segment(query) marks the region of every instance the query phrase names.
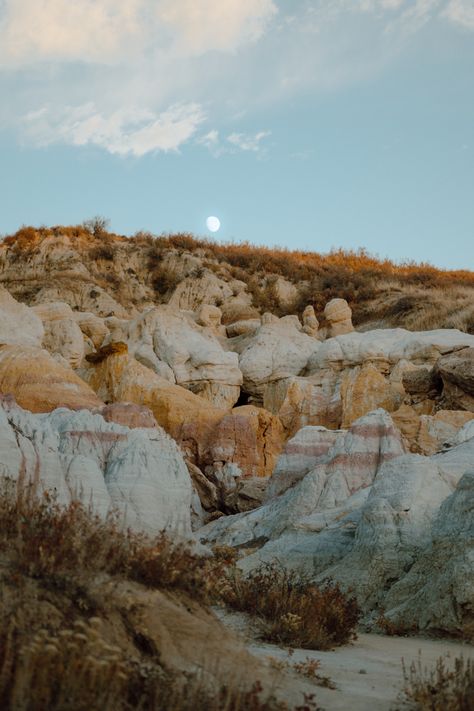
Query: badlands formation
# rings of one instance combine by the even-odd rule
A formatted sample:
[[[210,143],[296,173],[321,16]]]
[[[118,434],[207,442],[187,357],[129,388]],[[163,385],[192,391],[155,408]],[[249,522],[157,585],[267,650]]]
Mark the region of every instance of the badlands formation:
[[[162,255],[148,282],[143,276],[143,256],[151,242],[110,244],[92,236],[49,231],[45,234],[25,232],[0,246],[0,474],[56,491],[60,503],[78,497],[104,515],[113,508],[136,530],[193,540],[204,546],[223,544],[237,547],[244,572],[274,560],[287,568],[307,572],[316,580],[332,579],[355,591],[369,628],[382,616],[402,629],[457,634],[474,622],[474,336],[454,328],[415,331],[399,327],[354,329],[349,303],[334,297],[318,312],[311,303],[283,316],[261,309],[244,280],[224,280],[203,264],[203,254],[170,249]],[[294,303],[296,287],[283,278],[272,282],[281,302]]]

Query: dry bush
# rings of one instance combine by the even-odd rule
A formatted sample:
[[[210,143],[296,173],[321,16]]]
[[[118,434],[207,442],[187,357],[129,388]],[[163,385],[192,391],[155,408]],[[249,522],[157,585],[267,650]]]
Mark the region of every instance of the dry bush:
[[[311,649],[328,649],[348,642],[356,637],[356,628],[360,615],[360,610],[354,598],[345,595],[335,583],[327,582],[322,586],[318,586],[302,575],[284,570],[275,565],[266,565],[244,577],[236,574],[230,578],[229,587],[224,593],[224,599],[232,607],[257,617],[260,621],[262,636],[268,641]]]
[[[155,539],[121,530],[114,518],[101,521],[76,503],[62,509],[48,494],[38,499],[30,487],[16,492],[13,482],[6,481],[0,496],[0,707],[3,711],[195,711],[288,711],[286,705],[265,696],[259,684],[230,683],[225,687],[212,688],[213,670],[206,671],[206,660],[202,660],[203,673],[185,674],[162,666],[155,642],[134,626],[136,604],[128,583],[126,607],[120,594],[114,594],[127,579],[143,586],[177,592],[187,606],[219,596],[225,568],[235,562],[235,552],[226,548],[217,549],[213,559],[200,559],[181,546],[172,545],[163,535]],[[315,705],[309,698],[299,710],[314,711]]]
[[[417,663],[413,662],[408,669],[403,663],[403,670],[405,685],[404,692],[405,698],[414,709],[421,711],[474,711],[474,663],[461,657],[455,658],[451,666],[446,658],[441,657],[437,660],[435,669],[429,671],[423,667],[419,658]]]
[[[145,661],[130,656],[118,645],[109,643],[104,636],[103,620],[96,617],[85,622],[79,619],[71,628],[64,628],[54,635],[43,628],[29,639],[19,642],[19,628],[11,621],[0,628],[0,706],[5,711],[236,711],[289,711],[287,705],[271,697],[264,698],[262,688],[258,682],[246,690],[237,686],[222,687],[213,692],[200,675],[171,673],[160,666],[158,657]],[[305,711],[314,711],[315,705],[306,704]]]
[[[81,503],[74,502],[63,508],[47,493],[38,499],[31,487],[15,492],[11,482],[7,482],[0,494],[0,553],[8,554],[8,566],[10,570],[60,586],[71,580],[80,581],[82,585],[102,573],[129,579],[156,589],[177,589],[188,593],[198,600],[205,601],[214,591],[217,579],[223,576],[222,562],[219,557],[204,559],[194,554],[183,544],[173,544],[163,533],[155,538],[121,529],[117,517],[109,516],[105,521],[87,511]]]

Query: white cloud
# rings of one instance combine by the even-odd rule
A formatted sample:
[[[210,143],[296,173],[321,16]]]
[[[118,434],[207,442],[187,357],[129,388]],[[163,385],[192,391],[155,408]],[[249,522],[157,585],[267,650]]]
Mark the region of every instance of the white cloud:
[[[0,1],[0,65],[19,66],[39,61],[75,61],[105,63],[120,63],[133,55],[144,56],[151,50],[176,50],[185,56],[204,53],[210,50],[233,51],[241,44],[258,39],[264,31],[266,24],[277,11],[273,0],[171,0],[3,0],[3,9]]]
[[[234,146],[244,151],[250,151],[257,152],[262,149],[261,142],[264,138],[268,137],[271,133],[270,131],[261,131],[255,134],[233,133],[227,137],[227,141]]]
[[[469,30],[474,30],[474,2],[471,0],[450,0],[442,15],[452,22]]]
[[[61,110],[46,108],[28,114],[24,119],[27,135],[37,145],[44,146],[56,143],[64,143],[76,146],[96,145],[113,154],[141,156],[151,152],[176,150],[193,136],[198,126],[205,118],[201,108],[198,104],[174,105],[157,115],[148,110],[138,109],[118,110],[106,116],[98,111],[92,102],[76,107],[66,107]]]

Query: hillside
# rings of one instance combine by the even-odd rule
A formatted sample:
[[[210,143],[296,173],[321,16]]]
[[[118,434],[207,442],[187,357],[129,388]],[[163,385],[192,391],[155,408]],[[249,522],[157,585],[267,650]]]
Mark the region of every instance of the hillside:
[[[360,330],[401,326],[410,330],[422,330],[436,328],[456,328],[474,334],[474,273],[469,271],[444,271],[426,264],[397,264],[370,256],[363,251],[353,252],[336,251],[324,254],[257,247],[247,244],[220,244],[184,234],[155,237],[148,233],[139,233],[129,238],[107,232],[101,219],[82,226],[42,228],[25,227],[5,238],[0,245],[0,282],[19,300],[30,305],[56,300],[65,301],[75,310],[93,312],[100,316],[129,317],[149,305],[169,302],[182,309],[195,310],[203,303],[220,306],[224,325],[269,311],[279,316],[287,314],[301,314],[308,304],[313,305],[319,320],[324,328],[323,306],[333,297],[346,298],[352,310],[354,325]]]

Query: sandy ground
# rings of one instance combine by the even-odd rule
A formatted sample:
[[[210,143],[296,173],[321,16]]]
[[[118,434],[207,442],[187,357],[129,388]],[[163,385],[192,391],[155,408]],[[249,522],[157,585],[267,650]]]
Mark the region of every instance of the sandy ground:
[[[402,658],[407,666],[421,657],[422,665],[431,668],[439,657],[447,655],[451,658],[462,655],[466,658],[474,658],[474,645],[420,638],[390,637],[372,634],[361,634],[354,643],[332,651],[316,651],[295,649],[290,657],[288,650],[274,645],[261,643],[253,638],[245,616],[219,612],[219,616],[227,624],[246,638],[248,650],[262,659],[271,658],[293,663],[303,661],[308,658],[320,660],[321,665],[318,673],[331,678],[337,688],[333,690],[320,687],[298,674],[282,672],[276,684],[275,690],[278,696],[283,696],[292,706],[302,704],[304,693],[314,693],[318,704],[327,711],[389,711],[403,707],[400,694],[403,685]]]

